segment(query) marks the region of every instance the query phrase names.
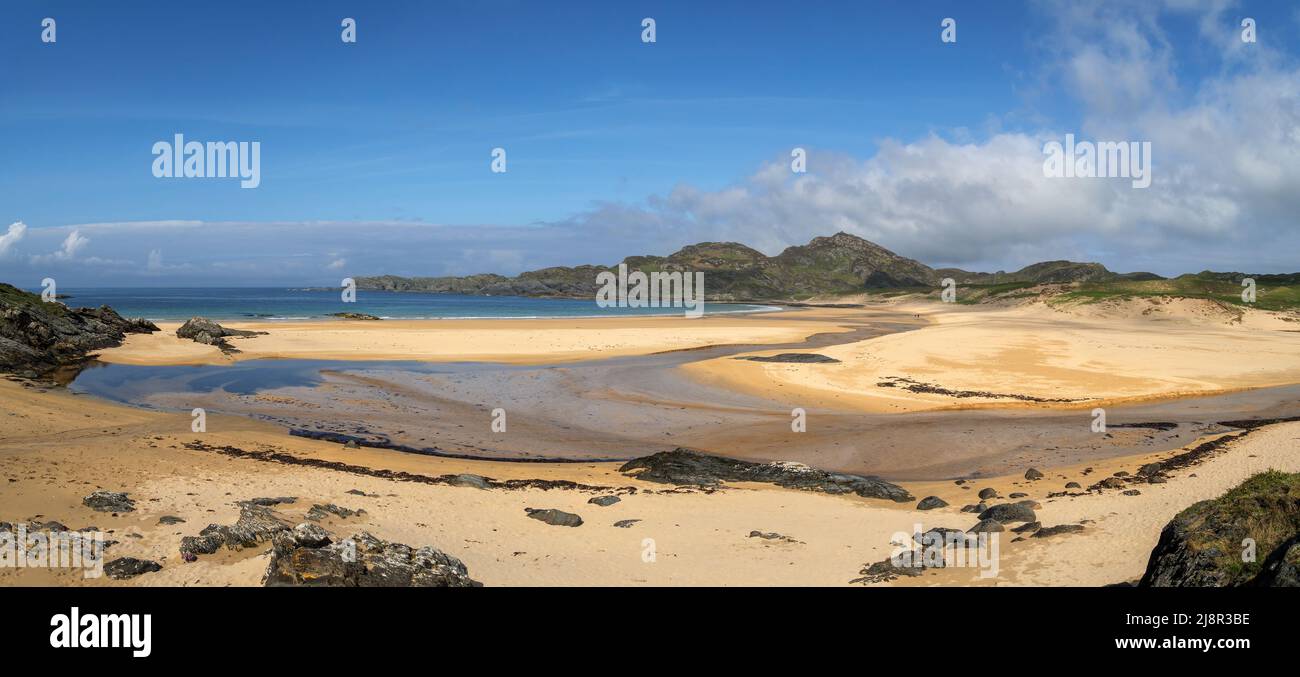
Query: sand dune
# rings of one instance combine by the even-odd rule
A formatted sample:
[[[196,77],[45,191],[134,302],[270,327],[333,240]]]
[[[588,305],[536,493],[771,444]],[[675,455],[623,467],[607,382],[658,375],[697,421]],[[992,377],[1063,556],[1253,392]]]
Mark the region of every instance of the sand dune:
[[[699,377],[758,393],[779,387],[815,402],[852,406],[871,411],[907,411],[994,403],[1018,406],[1081,406],[1211,393],[1300,382],[1300,336],[1295,333],[1296,324],[1266,313],[1250,314],[1244,322],[1226,323],[1165,305],[1162,317],[1144,316],[1137,310],[1109,317],[1075,309],[1065,312],[1038,305],[997,309],[936,304],[904,305],[934,322],[925,328],[822,349],[815,352],[840,360],[839,364],[780,364],[721,359],[683,367]],[[940,393],[908,391],[903,382],[891,387],[880,387],[894,376],[945,390],[1078,402],[1034,403],[1033,399],[987,396],[958,397]]]

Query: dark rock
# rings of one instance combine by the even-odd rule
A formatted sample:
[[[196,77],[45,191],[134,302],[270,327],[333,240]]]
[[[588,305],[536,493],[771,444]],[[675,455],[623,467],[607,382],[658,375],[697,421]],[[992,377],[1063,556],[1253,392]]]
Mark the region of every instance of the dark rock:
[[[1038,480],[1043,478],[1044,476],[1042,472],[1036,469],[1031,467],[1026,471],[1024,476],[1026,480]]]
[[[0,283],[0,372],[14,373],[27,378],[43,378],[60,367],[78,364],[94,351],[121,345],[127,334],[159,331],[156,326],[144,320],[123,318],[107,306],[71,309],[59,302],[44,302],[39,295],[22,291],[8,284]]]
[[[979,533],[1000,532],[1005,530],[1003,524],[996,520],[992,519],[983,519],[966,532],[968,533],[977,534]]]
[[[577,527],[581,526],[583,522],[582,518],[575,514],[562,511],[555,509],[541,509],[525,508],[528,517],[535,519],[554,526]]]
[[[1065,488],[1068,489],[1078,489],[1082,486],[1077,482],[1072,481],[1066,483]]]
[[[134,501],[124,492],[114,492],[98,490],[83,498],[83,504],[97,511],[104,512],[130,512],[135,510]]]
[[[320,540],[317,525],[304,524],[294,529],[277,533],[273,540],[272,555],[264,576],[265,586],[386,587],[481,587],[481,583],[469,578],[467,568],[460,560],[439,550],[427,546],[416,549],[403,544],[387,542],[363,531],[342,542],[331,542],[327,534],[324,541]]]
[[[161,570],[162,566],[154,561],[138,559],[133,557],[121,557],[105,563],[103,569],[105,574],[115,580],[123,580],[144,574]]]
[[[1300,475],[1270,471],[1253,476],[1217,499],[1198,502],[1179,513],[1163,528],[1140,583],[1144,587],[1218,587],[1295,585],[1295,564],[1299,555],[1296,545],[1300,540]],[[1244,561],[1245,541],[1254,538],[1256,561]]]
[[[969,504],[962,507],[960,512],[973,513],[977,513],[982,512],[987,509],[987,505],[983,503],[978,504]]]
[[[250,499],[249,503],[262,506],[273,506],[283,504],[291,504],[296,503],[296,497],[262,497]]]
[[[1018,533],[1022,533],[1036,531],[1042,528],[1041,523],[1037,521],[1024,523],[1020,526],[1012,528],[1011,531]]]
[[[903,576],[914,577],[922,575],[925,569],[924,556],[919,550],[900,554],[899,564],[895,564],[893,558],[887,558],[863,568],[859,573],[861,578],[854,579],[849,582],[867,584],[891,581]]]
[[[588,500],[588,503],[603,507],[607,507],[616,503],[620,502],[621,499],[617,496],[610,495],[608,496],[602,496],[594,497]]]
[[[314,504],[305,515],[306,519],[314,521],[319,521],[327,518],[332,515],[342,518],[346,518],[366,514],[364,509],[353,510],[332,504]]]
[[[726,458],[679,448],[673,451],[659,453],[627,462],[619,470],[625,473],[640,471],[635,477],[641,480],[679,485],[716,486],[725,481],[738,482],[765,482],[788,488],[837,494],[851,493],[870,498],[880,498],[901,502],[909,502],[915,499],[903,488],[875,477],[829,472],[794,463],[783,462],[757,463]]]
[[[1014,499],[1027,497],[1029,494],[1022,492],[1014,492],[1009,494],[1009,498]]]
[[[1148,483],[1153,484],[1162,484],[1168,482],[1167,478],[1161,475],[1153,475],[1148,478]]]
[[[919,510],[929,510],[938,508],[947,507],[949,504],[936,496],[929,496],[924,498],[917,504],[916,509]]]
[[[812,353],[782,353],[777,355],[765,356],[758,356],[740,357],[734,358],[740,360],[760,362],[793,363],[839,363],[840,360],[823,355]]]
[[[1021,503],[1005,503],[993,505],[978,515],[981,520],[996,520],[1001,523],[1024,522],[1032,522],[1037,520],[1034,510],[1028,506]]]
[[[356,312],[338,312],[334,313],[330,313],[329,316],[343,319],[369,321],[378,321],[382,319],[377,316],[369,314]]]
[[[203,529],[198,536],[186,536],[181,539],[180,549],[182,556],[214,553],[223,547],[233,550],[251,547],[269,541],[278,532],[291,530],[291,525],[269,507],[248,501],[238,503],[240,510],[240,516],[236,523],[230,526],[211,524]]]
[[[224,352],[238,352],[225,338],[230,337],[248,337],[266,334],[267,332],[228,329],[209,319],[200,317],[193,317],[176,330],[176,334],[179,338],[192,340],[196,342],[217,347]]]
[[[626,519],[614,522],[613,526],[619,528],[629,528],[636,523],[643,521],[639,519]]]
[[[992,488],[984,488],[979,491],[978,496],[981,500],[985,500],[999,497],[996,490]]]
[[[1130,489],[1122,492],[1122,495],[1131,496],[1137,496],[1141,494],[1140,490],[1134,489]]]
[[[353,450],[361,448],[356,440],[349,440],[343,445],[347,449]]]
[[[1150,476],[1158,474],[1163,471],[1163,467],[1161,463],[1148,463],[1140,467],[1137,473],[1140,476]]]
[[[1034,538],[1043,538],[1066,533],[1076,533],[1084,531],[1085,527],[1079,524],[1063,524],[1039,529],[1033,535]]]
[[[156,524],[163,525],[173,525],[183,523],[186,521],[178,516],[161,516]]]

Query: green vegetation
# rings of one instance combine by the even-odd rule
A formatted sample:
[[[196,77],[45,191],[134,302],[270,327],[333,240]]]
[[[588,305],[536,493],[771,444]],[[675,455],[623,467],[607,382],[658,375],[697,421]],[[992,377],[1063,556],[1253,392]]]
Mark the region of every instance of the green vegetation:
[[[1244,303],[1241,297],[1243,288],[1239,282],[1247,275],[1232,273],[1203,273],[1195,275],[1184,275],[1177,278],[1164,280],[1118,280],[1103,282],[1083,282],[1077,288],[1053,298],[1053,303],[1077,301],[1091,303],[1109,299],[1172,297],[1207,299],[1237,306],[1246,306],[1266,310],[1300,310],[1300,280],[1298,275],[1256,275],[1256,302]]]
[[[1198,552],[1218,555],[1214,558],[1216,566],[1240,582],[1258,574],[1264,559],[1269,553],[1300,532],[1300,475],[1271,470],[1252,477],[1218,498],[1197,503],[1179,513],[1173,521],[1186,525],[1188,532],[1188,545]],[[1242,562],[1242,540],[1252,538],[1256,545],[1256,562]]]

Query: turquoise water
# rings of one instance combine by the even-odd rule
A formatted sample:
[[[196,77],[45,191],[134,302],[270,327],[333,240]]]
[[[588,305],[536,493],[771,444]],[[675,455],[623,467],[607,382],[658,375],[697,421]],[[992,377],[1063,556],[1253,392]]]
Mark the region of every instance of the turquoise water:
[[[355,303],[343,303],[339,291],[273,288],[60,288],[59,293],[69,295],[62,302],[72,307],[109,305],[126,317],[142,317],[152,320],[184,320],[197,315],[218,320],[286,320],[324,318],[332,313],[351,312],[365,313],[389,319],[516,318],[591,317],[643,315],[682,315],[683,308],[599,308],[594,299],[546,299],[506,296],[479,296],[358,290]],[[763,311],[774,307],[748,304],[707,303],[705,314]]]

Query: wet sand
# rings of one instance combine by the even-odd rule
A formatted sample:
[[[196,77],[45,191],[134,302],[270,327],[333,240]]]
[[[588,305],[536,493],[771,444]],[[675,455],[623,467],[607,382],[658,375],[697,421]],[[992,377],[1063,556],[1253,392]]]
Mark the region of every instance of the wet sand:
[[[735,357],[793,351],[827,354],[879,341],[901,341],[933,331],[935,324],[906,307],[883,306],[864,309],[833,309],[727,319],[736,323],[802,323],[820,331],[797,340],[761,346],[737,344],[541,365],[486,363],[389,364],[360,362],[241,362],[233,367],[165,367],[156,369],[115,365],[87,372],[74,387],[94,392],[123,393],[132,378],[133,403],[186,412],[194,407],[254,417],[307,433],[355,437],[363,444],[396,446],[435,453],[512,460],[593,460],[628,459],[682,446],[744,459],[797,461],[826,469],[907,480],[992,476],[1030,467],[1054,467],[1178,448],[1202,436],[1225,430],[1216,423],[1231,418],[1300,416],[1300,386],[1283,386],[1160,401],[1107,405],[1108,430],[1094,433],[1091,409],[1103,399],[1067,404],[1003,402],[998,406],[948,397],[948,410],[889,413],[863,410],[852,403],[810,399],[806,388],[785,389],[778,380],[764,390],[734,388],[728,379],[712,379],[696,366],[728,362],[759,368],[839,368],[842,364],[794,365],[746,362]],[[243,385],[238,374],[257,375],[292,364],[301,367],[285,384]],[[795,407],[806,411],[806,432],[794,432],[790,425]],[[1151,422],[1176,424],[1169,429],[1122,427]],[[496,426],[498,410],[505,414],[505,431]]]

